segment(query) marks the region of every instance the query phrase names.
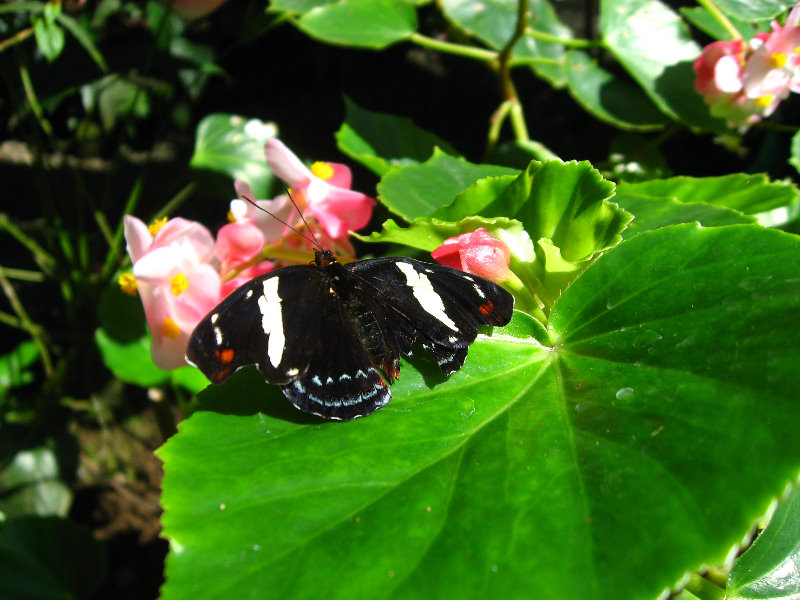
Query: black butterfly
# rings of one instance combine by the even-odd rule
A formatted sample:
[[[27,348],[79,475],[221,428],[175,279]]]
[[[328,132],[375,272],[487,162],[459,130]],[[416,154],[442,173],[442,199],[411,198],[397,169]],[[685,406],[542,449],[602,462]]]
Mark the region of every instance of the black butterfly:
[[[460,369],[481,325],[507,325],[512,315],[514,297],[494,282],[444,266],[420,262],[409,258],[381,258],[361,260],[344,265],[337,262],[330,251],[315,250],[315,264],[289,266],[250,281],[229,295],[198,324],[189,341],[186,358],[215,383],[221,383],[242,366],[255,364],[268,382],[281,385],[285,395],[299,409],[328,419],[348,420],[369,414],[388,403],[391,397],[387,384],[399,377],[399,355],[412,356],[412,343],[418,343],[435,358],[445,376]]]

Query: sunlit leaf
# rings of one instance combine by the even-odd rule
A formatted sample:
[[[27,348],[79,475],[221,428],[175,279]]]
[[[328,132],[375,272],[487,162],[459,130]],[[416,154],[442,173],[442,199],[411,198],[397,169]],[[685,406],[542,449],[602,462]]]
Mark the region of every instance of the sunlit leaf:
[[[800,313],[796,267],[800,260],[800,241],[794,236],[750,225],[700,228],[681,224],[643,233],[610,249],[577,278],[556,303],[546,331],[518,312],[509,327],[475,341],[464,368],[445,381],[424,356],[404,366],[391,403],[370,417],[347,423],[322,423],[294,410],[276,386],[266,385],[252,368],[204,394],[204,405],[158,453],[164,462],[164,535],[171,541],[163,599],[236,597],[287,598],[315,597],[324,581],[326,598],[541,598],[652,599],[699,565],[720,563],[800,469],[800,436],[796,436]]]

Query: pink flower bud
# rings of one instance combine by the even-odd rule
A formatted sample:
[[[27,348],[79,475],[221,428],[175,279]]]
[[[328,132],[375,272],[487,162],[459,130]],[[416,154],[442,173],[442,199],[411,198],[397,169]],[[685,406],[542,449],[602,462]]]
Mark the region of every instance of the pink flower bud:
[[[445,240],[442,246],[432,252],[432,257],[441,264],[462,270],[468,273],[477,275],[498,283],[506,281],[513,276],[509,268],[510,260],[510,250],[506,243],[494,237],[484,228],[479,228],[473,232],[464,234]]]

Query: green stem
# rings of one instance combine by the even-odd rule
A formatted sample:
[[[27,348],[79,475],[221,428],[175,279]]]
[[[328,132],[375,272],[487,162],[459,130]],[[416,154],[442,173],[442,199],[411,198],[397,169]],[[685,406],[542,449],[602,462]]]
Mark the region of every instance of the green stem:
[[[186,185],[168,202],[164,206],[155,216],[154,219],[156,219],[168,216],[173,213],[194,193],[196,186],[194,182],[191,182]]]
[[[707,10],[723,27],[731,37],[732,40],[736,40],[743,39],[743,37],[736,28],[726,16],[726,15],[719,10],[712,0],[697,0],[699,4]]]
[[[39,349],[40,355],[45,372],[48,377],[53,373],[53,364],[49,353],[48,346],[44,338],[41,327],[37,326],[29,317],[7,277],[4,268],[0,265],[0,286],[5,294],[19,321],[22,328],[29,333]]]
[[[41,272],[7,267],[3,267],[6,277],[10,279],[14,279],[22,281],[37,282],[41,282],[45,280],[45,275]]]
[[[445,53],[471,58],[487,62],[497,61],[498,56],[497,52],[480,48],[438,40],[414,32],[409,38],[410,41],[420,46],[436,50]]]
[[[500,105],[493,113],[490,119],[490,126],[487,138],[487,145],[489,149],[493,148],[499,140],[502,126],[511,109],[512,105],[510,101],[503,101]]]
[[[725,589],[718,586],[696,573],[691,573],[689,581],[685,587],[685,589],[702,600],[722,600],[725,596]]]
[[[0,42],[0,52],[4,51],[8,48],[22,42],[35,33],[34,32],[33,28],[27,28],[22,30],[18,32],[12,36]]]
[[[34,259],[46,274],[51,275],[56,264],[54,257],[44,250],[37,242],[27,235],[17,226],[11,222],[5,214],[0,213],[0,229],[5,230],[28,250],[33,255]]]
[[[515,99],[511,101],[510,112],[510,121],[515,134],[515,139],[520,142],[526,143],[530,141],[530,138],[521,105]]]
[[[51,137],[54,129],[44,116],[42,108],[35,93],[28,69],[25,64],[20,63],[19,69],[20,76],[28,103],[44,133]]]
[[[569,38],[565,38],[534,29],[530,27],[526,27],[525,34],[529,36],[546,42],[555,43],[568,47],[579,48],[605,47],[604,41],[599,40],[589,40]]]

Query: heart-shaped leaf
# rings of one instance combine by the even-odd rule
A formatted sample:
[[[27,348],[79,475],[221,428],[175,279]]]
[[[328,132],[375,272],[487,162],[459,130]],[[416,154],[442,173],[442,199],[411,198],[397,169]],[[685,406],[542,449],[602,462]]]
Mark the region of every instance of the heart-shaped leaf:
[[[450,154],[456,154],[450,145],[436,136],[416,126],[410,119],[382,113],[375,113],[362,108],[346,98],[346,119],[336,134],[338,147],[344,153],[381,176],[393,166],[414,164],[427,160],[437,147]]]
[[[643,233],[610,249],[578,277],[555,304],[546,331],[520,312],[506,328],[473,343],[465,367],[445,382],[429,360],[404,366],[391,403],[370,417],[347,423],[321,423],[294,411],[276,387],[265,385],[251,368],[204,394],[206,409],[193,414],[158,453],[164,461],[164,534],[171,542],[163,599],[191,597],[332,598],[544,598],[651,599],[703,563],[721,563],[745,532],[800,470],[798,378],[800,311],[796,267],[800,260],[800,243],[795,236],[750,225],[707,228],[683,224]]]
[[[415,7],[413,3],[402,0],[341,0],[335,3],[327,4],[309,10],[297,22],[298,27],[309,36],[324,42],[377,49],[382,48],[406,39],[416,31],[417,24]]]

